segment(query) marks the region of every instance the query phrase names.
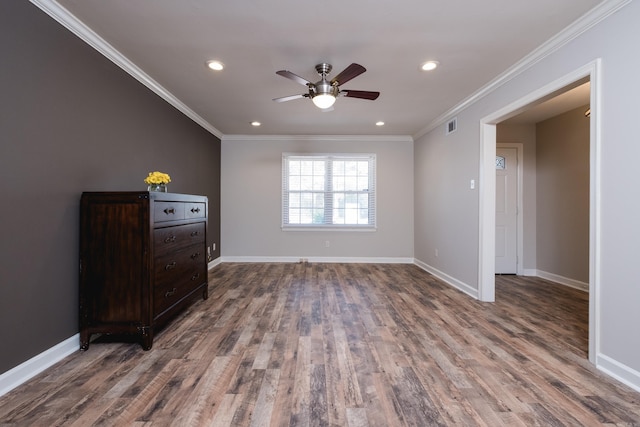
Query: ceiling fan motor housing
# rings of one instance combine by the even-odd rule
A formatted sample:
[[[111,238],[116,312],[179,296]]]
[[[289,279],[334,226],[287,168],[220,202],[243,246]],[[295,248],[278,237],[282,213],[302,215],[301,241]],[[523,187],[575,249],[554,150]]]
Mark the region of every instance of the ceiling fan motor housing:
[[[324,78],[319,81],[309,88],[309,94],[312,98],[318,95],[331,95],[337,97],[339,92],[339,88],[333,85]]]
[[[309,94],[311,98],[312,98],[318,95],[330,95],[337,98],[339,91],[337,85],[333,85],[328,81],[326,79],[326,75],[330,73],[332,69],[332,65],[327,63],[322,63],[315,66],[317,73],[321,75],[321,80],[317,82],[309,88]]]

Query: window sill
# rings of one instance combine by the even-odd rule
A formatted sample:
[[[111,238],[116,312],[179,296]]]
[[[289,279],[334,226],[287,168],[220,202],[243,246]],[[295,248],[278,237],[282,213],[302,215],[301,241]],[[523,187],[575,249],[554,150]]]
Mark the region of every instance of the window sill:
[[[360,227],[356,226],[309,226],[301,225],[299,226],[285,226],[281,227],[281,230],[287,232],[292,231],[294,232],[301,231],[308,232],[306,231],[319,232],[361,232],[376,232],[378,227],[372,226],[364,226]]]

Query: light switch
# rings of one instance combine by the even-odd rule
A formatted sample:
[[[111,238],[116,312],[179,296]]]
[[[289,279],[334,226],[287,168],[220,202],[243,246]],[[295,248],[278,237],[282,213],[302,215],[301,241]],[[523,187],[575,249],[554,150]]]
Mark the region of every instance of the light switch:
[[[475,181],[476,180],[472,179],[470,181],[470,189],[475,189]]]

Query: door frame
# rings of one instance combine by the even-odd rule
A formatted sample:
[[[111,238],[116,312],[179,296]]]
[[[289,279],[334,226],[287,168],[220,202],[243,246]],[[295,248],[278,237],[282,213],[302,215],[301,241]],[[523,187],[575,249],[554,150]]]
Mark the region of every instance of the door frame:
[[[511,142],[503,142],[499,143],[496,141],[496,156],[498,148],[516,148],[517,166],[517,172],[516,177],[517,181],[516,210],[517,208],[516,227],[516,258],[517,256],[516,271],[516,275],[524,275],[524,259],[523,255],[524,249],[524,224],[523,219],[524,215],[523,208],[523,178],[524,150],[523,143]]]
[[[601,255],[600,251],[601,231],[600,217],[601,195],[601,122],[601,62],[599,58],[587,64],[484,117],[480,120],[479,213],[478,297],[482,301],[495,301],[495,173],[496,124],[524,111],[534,105],[590,80],[590,180],[589,235],[589,332],[588,358],[593,365],[600,350],[600,319]]]

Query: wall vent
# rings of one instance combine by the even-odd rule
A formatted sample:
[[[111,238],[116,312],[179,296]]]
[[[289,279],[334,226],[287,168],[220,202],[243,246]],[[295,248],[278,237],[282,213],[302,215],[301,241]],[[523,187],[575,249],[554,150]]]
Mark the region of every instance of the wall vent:
[[[457,117],[456,117],[446,123],[446,129],[445,134],[447,135],[452,133],[456,131],[457,129]]]

